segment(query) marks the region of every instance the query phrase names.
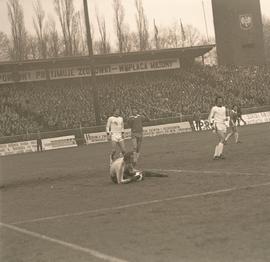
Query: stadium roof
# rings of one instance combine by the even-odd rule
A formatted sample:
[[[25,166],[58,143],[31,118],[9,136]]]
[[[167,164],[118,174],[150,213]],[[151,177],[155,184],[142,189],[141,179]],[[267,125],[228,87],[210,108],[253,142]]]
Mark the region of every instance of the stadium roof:
[[[115,53],[100,55],[94,55],[94,60],[95,64],[100,65],[111,64],[116,63],[131,62],[148,60],[157,59],[172,58],[193,59],[197,57],[201,56],[212,50],[215,46],[214,44],[212,45],[197,46],[191,47],[175,48],[155,50],[142,51],[123,53]],[[89,56],[75,56],[71,57],[64,57],[44,59],[35,60],[31,60],[11,62],[0,62],[0,72],[21,70],[19,69],[27,70],[44,68],[74,65],[85,65],[90,63]]]

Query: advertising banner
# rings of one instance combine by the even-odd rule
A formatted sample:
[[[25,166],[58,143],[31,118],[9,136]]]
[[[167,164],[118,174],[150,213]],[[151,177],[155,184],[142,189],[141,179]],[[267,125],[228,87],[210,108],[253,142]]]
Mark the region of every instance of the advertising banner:
[[[143,136],[145,137],[149,137],[163,135],[176,134],[188,132],[191,132],[192,130],[189,122],[183,122],[181,123],[166,124],[164,125],[150,126],[144,127],[143,132]],[[103,142],[107,142],[107,136],[106,132],[101,132],[97,133],[89,133],[84,135],[86,143],[87,144],[99,143]],[[130,129],[125,129],[125,139],[127,139],[131,138],[131,133]]]
[[[74,66],[72,67],[67,67],[51,68],[46,71],[45,69],[26,71],[19,71],[16,76],[10,72],[6,72],[0,73],[0,84],[19,82],[42,81],[47,80],[65,79],[74,78],[87,77],[91,76],[91,70],[90,66]],[[162,70],[180,68],[180,62],[178,58],[165,59],[152,60],[124,63],[101,65],[96,66],[95,70],[97,76],[108,75],[120,74]]]
[[[14,143],[0,144],[0,156],[10,155],[23,153],[36,152],[37,150],[37,144],[36,140],[31,140],[33,141],[26,141],[18,142]]]
[[[247,125],[254,124],[256,124],[270,122],[270,111],[268,112],[264,112],[254,113],[242,115],[242,118],[246,121]],[[210,130],[211,128],[208,120],[201,120],[200,122],[201,130]],[[200,131],[199,127],[198,129],[194,120],[192,123],[195,131]],[[228,121],[225,122],[228,128],[229,126],[229,118],[228,116]],[[240,125],[242,126],[245,124],[241,121],[240,120]]]
[[[77,143],[76,142],[74,134],[69,136],[57,137],[53,138],[43,139],[42,140],[43,149],[46,151],[47,150],[59,149],[64,148],[77,147]]]

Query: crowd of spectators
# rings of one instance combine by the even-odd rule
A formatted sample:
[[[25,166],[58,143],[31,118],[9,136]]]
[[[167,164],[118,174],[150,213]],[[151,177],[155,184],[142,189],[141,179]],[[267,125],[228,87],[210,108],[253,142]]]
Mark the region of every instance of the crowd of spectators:
[[[192,114],[196,111],[208,112],[216,95],[223,95],[228,106],[236,103],[243,107],[270,105],[270,66],[229,67],[194,66],[190,68],[161,71],[97,77],[97,85],[99,97],[100,114],[104,123],[115,107],[120,107],[124,118],[127,118],[130,112],[130,107],[135,106],[142,110],[152,119],[161,118],[171,116]],[[35,132],[39,129],[43,131],[52,130],[70,129],[93,125],[95,121],[92,84],[89,79],[70,79],[64,80],[13,84],[0,87],[0,136],[8,136]]]
[[[4,96],[0,96],[0,137],[5,136],[12,136],[20,134],[25,134],[29,132],[35,132],[39,127],[39,125],[35,120],[32,115],[25,114],[17,108],[14,104],[10,103],[10,101],[9,97]]]

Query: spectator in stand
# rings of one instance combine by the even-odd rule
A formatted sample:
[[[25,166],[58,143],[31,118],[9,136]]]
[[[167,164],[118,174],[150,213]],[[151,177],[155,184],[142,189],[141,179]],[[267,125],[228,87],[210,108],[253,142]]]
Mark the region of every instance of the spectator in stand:
[[[200,110],[196,110],[198,111],[195,111],[193,115],[193,119],[195,122],[195,126],[197,131],[201,131],[202,130],[201,127],[201,115]]]
[[[42,152],[43,150],[42,142],[40,130],[39,128],[37,131],[37,152]]]
[[[122,106],[124,119],[128,118],[129,104],[139,105],[146,114],[152,119],[175,116],[179,114],[190,115],[199,107],[201,112],[208,112],[213,102],[211,98],[219,94],[223,94],[225,104],[233,105],[237,100],[242,107],[248,107],[270,105],[270,65],[258,66],[224,67],[196,66],[185,68],[153,72],[137,73],[97,77],[97,82],[99,93],[100,114],[104,123],[113,108]],[[0,131],[4,136],[24,134],[33,131],[39,126],[45,131],[59,129],[72,129],[77,127],[78,121],[88,126],[95,124],[95,118],[91,88],[91,81],[84,79],[69,79],[48,82],[20,83],[13,85],[1,85],[0,94]]]

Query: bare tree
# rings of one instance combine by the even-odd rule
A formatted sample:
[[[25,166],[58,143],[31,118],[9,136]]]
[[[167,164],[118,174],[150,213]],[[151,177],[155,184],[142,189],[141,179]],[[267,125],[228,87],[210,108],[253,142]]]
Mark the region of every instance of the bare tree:
[[[125,14],[124,12],[124,8],[122,4],[121,0],[113,0],[114,19],[114,23],[117,37],[118,43],[118,50],[119,52],[123,52],[124,31],[124,18]]]
[[[126,52],[137,51],[138,49],[139,44],[138,39],[136,32],[130,32],[129,26],[127,25],[125,25],[123,29],[123,52]]]
[[[160,48],[176,48],[182,46],[182,41],[179,30],[179,26],[176,22],[171,25],[171,26],[163,28],[160,28],[160,32],[159,43]]]
[[[108,41],[107,31],[106,24],[104,16],[100,16],[98,11],[96,7],[96,16],[98,27],[100,37],[100,41],[98,41],[99,51],[99,53],[104,54],[106,54],[110,52],[111,46],[110,48],[110,44]]]
[[[42,7],[41,2],[40,0],[36,0],[33,4],[34,14],[33,21],[35,32],[36,32],[38,49],[39,54],[39,58],[47,58],[47,48],[48,36],[45,29],[45,12],[43,8]]]
[[[28,56],[29,59],[39,59],[40,57],[39,42],[38,38],[31,35],[29,35],[27,39],[27,51],[29,55]]]
[[[167,29],[168,31],[167,39],[169,47],[168,45],[168,47],[172,48],[176,48],[181,46],[182,41],[179,30],[179,26],[176,21],[171,27]]]
[[[104,53],[104,43],[100,40],[96,40],[98,41],[94,41],[93,50],[94,48],[94,53],[97,54],[105,54],[110,53],[111,49],[110,43],[108,42],[107,41],[105,52],[107,53]]]
[[[11,51],[10,55],[12,60],[20,61],[26,59],[27,59],[27,33],[25,27],[23,10],[19,0],[8,0],[7,4],[9,21],[10,21],[11,31],[12,46],[10,51]]]
[[[62,31],[65,48],[65,55],[72,55],[73,51],[73,46],[72,27],[72,23],[74,15],[74,9],[73,0],[54,0],[56,14],[58,16]]]
[[[80,27],[80,12],[78,11],[76,12],[75,12],[73,17],[72,20],[72,26],[71,30],[72,42],[73,50],[72,54],[74,55],[78,55],[82,53],[81,52],[82,48],[81,49],[83,39],[82,38]]]
[[[139,45],[139,51],[146,50],[149,48],[149,35],[148,22],[145,14],[144,9],[142,2],[142,0],[135,0],[136,12],[136,21],[138,33]]]
[[[8,37],[5,33],[0,31],[0,61],[6,61],[10,59],[9,53],[10,49],[10,43]]]
[[[201,44],[204,40],[204,39],[198,29],[192,25],[187,25],[185,28],[185,32],[188,44],[190,45],[188,46],[193,46]]]
[[[53,17],[49,18],[49,21],[46,25],[48,32],[47,31],[48,37],[48,56],[51,57],[57,57],[60,55],[61,51],[61,46],[60,48],[61,40],[59,34],[56,28],[55,20],[54,20]]]
[[[184,27],[181,23],[179,24],[178,22],[174,22],[171,26],[167,27],[164,27],[159,29],[159,42],[160,48],[173,48],[182,47],[187,45],[192,46],[203,44],[206,44],[205,40],[200,33],[198,29],[191,25],[187,25]]]

